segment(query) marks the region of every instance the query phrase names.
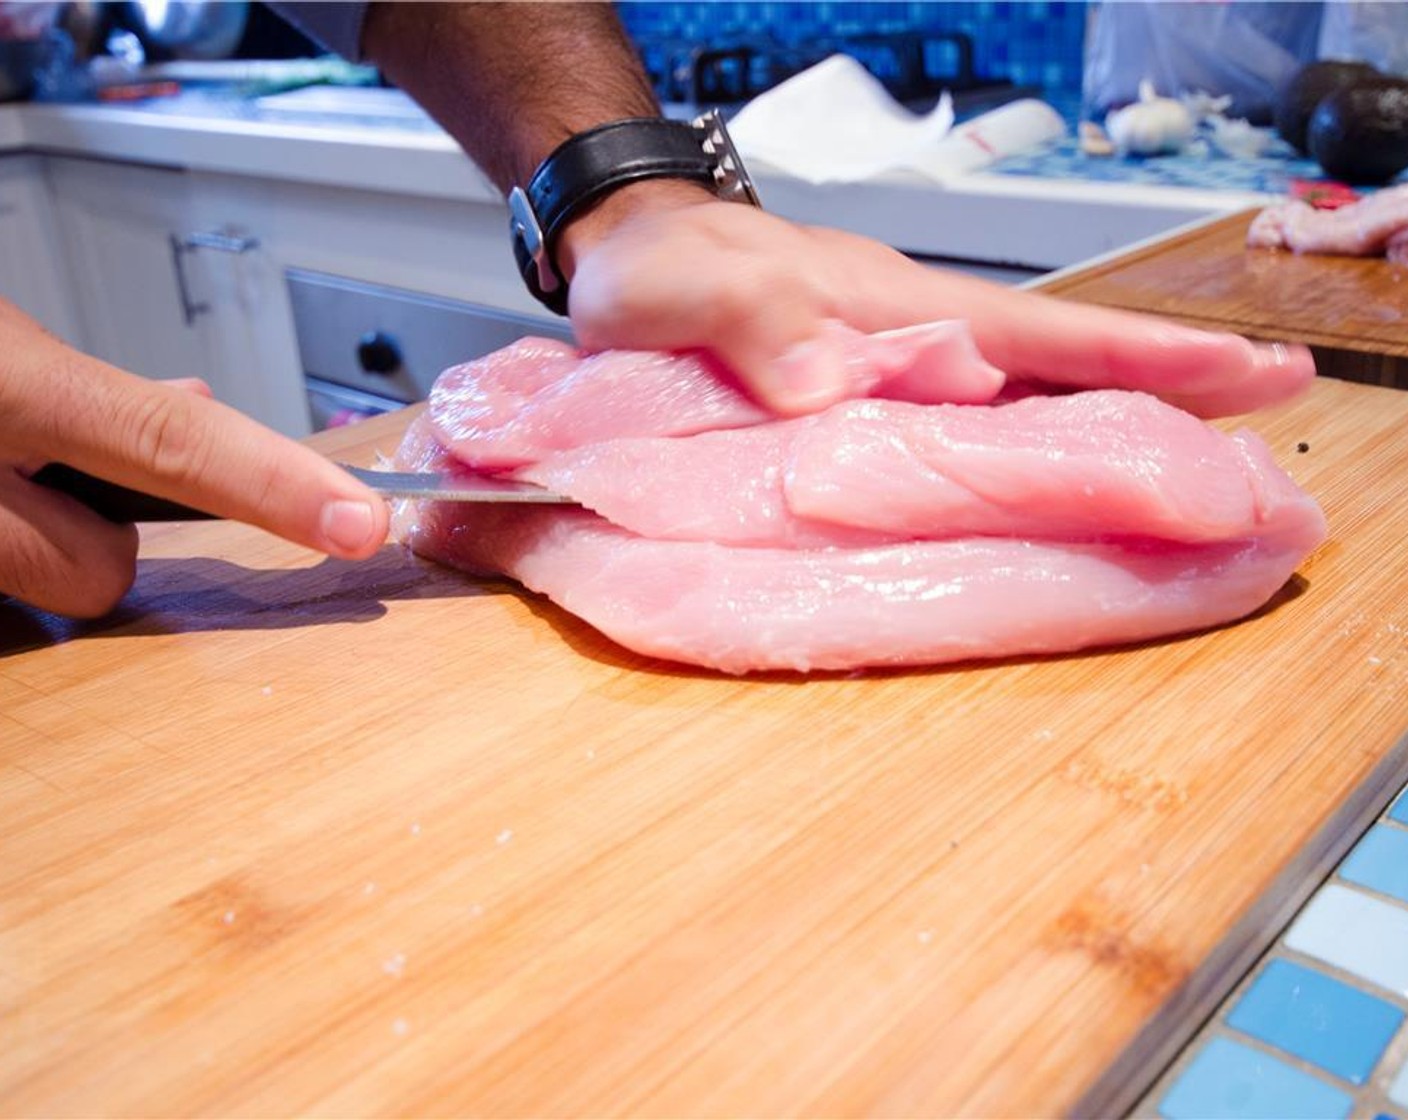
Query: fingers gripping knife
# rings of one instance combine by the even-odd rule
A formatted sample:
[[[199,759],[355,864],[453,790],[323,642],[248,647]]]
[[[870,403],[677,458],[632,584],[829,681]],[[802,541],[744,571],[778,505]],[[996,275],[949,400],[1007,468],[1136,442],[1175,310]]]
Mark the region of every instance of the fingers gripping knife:
[[[405,498],[439,501],[489,503],[576,504],[573,499],[528,483],[467,474],[448,475],[370,470],[340,464],[345,470],[388,499]],[[119,522],[209,520],[215,515],[103,480],[62,464],[50,464],[31,476],[31,481],[72,496],[108,520]]]

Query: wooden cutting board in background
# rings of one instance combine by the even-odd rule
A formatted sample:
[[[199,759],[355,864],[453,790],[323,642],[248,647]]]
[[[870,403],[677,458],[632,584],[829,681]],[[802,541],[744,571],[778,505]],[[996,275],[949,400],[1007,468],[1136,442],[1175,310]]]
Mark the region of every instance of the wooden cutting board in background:
[[[1299,342],[1313,347],[1321,374],[1369,383],[1408,388],[1408,268],[1390,265],[1384,258],[1357,258],[1308,255],[1245,247],[1247,228],[1257,211],[1247,211],[1209,222],[1095,265],[1060,274],[1034,285],[1043,291],[1074,300],[1172,317],[1206,329],[1231,331],[1270,341]]]
[[[1408,396],[1361,386],[1323,382],[1304,400],[1256,419],[1278,457],[1327,507],[1333,536],[1273,605],[1247,621],[1208,633],[1116,651],[923,671],[736,680],[630,656],[539,597],[422,565],[392,548],[363,566],[329,562],[236,524],[195,524],[147,533],[138,587],[120,617],[85,628],[0,606],[0,1113],[15,1115],[1051,1115],[1076,1109],[1106,1114],[1132,1099],[1289,910],[1408,772],[1408,552]],[[320,447],[365,461],[395,444],[404,415],[321,438]]]

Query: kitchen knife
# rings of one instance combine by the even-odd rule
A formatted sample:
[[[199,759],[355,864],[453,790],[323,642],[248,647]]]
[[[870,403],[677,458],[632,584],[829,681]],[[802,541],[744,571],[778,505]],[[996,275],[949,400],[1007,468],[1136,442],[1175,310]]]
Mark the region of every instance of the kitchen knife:
[[[446,475],[430,472],[396,472],[362,468],[340,463],[343,469],[386,497],[471,502],[548,504],[578,504],[575,499],[527,482],[470,474]]]
[[[462,502],[554,504],[577,504],[572,499],[529,483],[465,474],[453,476],[439,474],[381,471],[338,465],[387,498],[410,498]],[[30,477],[32,481],[70,495],[112,522],[209,520],[214,515],[103,480],[63,464],[48,464]]]

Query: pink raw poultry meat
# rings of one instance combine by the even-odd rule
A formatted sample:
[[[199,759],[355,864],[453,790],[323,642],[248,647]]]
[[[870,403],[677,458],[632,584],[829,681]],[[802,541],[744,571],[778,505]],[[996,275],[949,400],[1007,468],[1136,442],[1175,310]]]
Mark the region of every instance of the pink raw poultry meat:
[[[1408,230],[1408,184],[1376,192],[1349,205],[1330,210],[1316,209],[1304,201],[1294,200],[1268,207],[1258,214],[1249,227],[1247,244],[1252,247],[1285,248],[1301,253],[1360,256],[1386,255],[1402,264],[1408,248],[1404,238]]]
[[[844,403],[819,416],[667,439],[639,429],[651,405],[619,398],[623,416],[593,418],[592,435],[574,450],[567,430],[533,432],[542,460],[518,472],[566,488],[607,514],[563,508],[491,508],[429,503],[401,511],[402,537],[423,556],[474,572],[512,575],[634,651],[738,673],[766,669],[844,669],[1071,650],[1192,630],[1243,616],[1268,600],[1325,533],[1321,511],[1273,463],[1263,444],[1250,432],[1228,437],[1146,396],[1109,391],[986,407],[923,407],[874,401]],[[413,424],[397,460],[409,469],[463,469],[441,442],[449,416],[443,406]],[[558,375],[582,377],[590,359]]]
[[[606,439],[642,435],[677,435],[754,425],[773,418],[744,394],[729,375],[704,355],[609,351],[590,355],[562,342],[528,338],[488,356],[445,371],[430,391],[429,411],[439,439],[464,463],[493,471],[533,462],[553,451]],[[965,323],[945,321],[867,336],[835,322],[827,328],[846,354],[851,396],[877,395],[924,403],[989,401],[1003,388],[1004,375],[981,358]]]
[[[1141,535],[1190,542],[1250,536],[1302,497],[1250,432],[1229,437],[1145,394],[1101,390],[1062,397],[1032,397],[997,408],[926,406],[877,400],[842,403],[816,416],[682,438],[611,439],[552,454],[516,472],[517,477],[570,495],[616,524],[645,537],[788,547],[868,544],[975,534],[1077,539],[1116,535]]]
[[[806,670],[920,664],[1081,649],[1194,630],[1243,616],[1259,607],[1288,578],[1313,542],[1309,534],[1290,539],[1262,538],[1209,546],[1058,544],[995,537],[856,549],[795,550],[731,549],[712,543],[656,541],[637,537],[585,512],[485,507],[451,526],[439,511],[411,537],[412,547],[428,558],[473,572],[508,573],[638,653],[739,673],[769,669]]]

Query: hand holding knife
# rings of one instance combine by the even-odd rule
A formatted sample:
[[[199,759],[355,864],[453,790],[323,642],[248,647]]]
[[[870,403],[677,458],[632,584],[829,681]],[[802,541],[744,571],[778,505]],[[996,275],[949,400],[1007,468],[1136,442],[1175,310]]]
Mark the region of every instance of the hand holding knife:
[[[576,504],[572,499],[529,483],[483,476],[381,471],[337,464],[387,499],[409,499],[464,502],[555,504]],[[116,523],[161,522],[216,519],[213,514],[112,483],[59,463],[50,463],[30,477],[32,481],[71,496],[105,518]]]

